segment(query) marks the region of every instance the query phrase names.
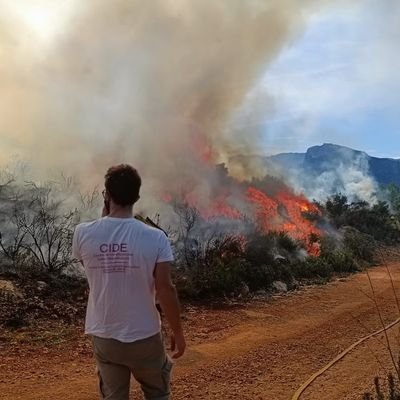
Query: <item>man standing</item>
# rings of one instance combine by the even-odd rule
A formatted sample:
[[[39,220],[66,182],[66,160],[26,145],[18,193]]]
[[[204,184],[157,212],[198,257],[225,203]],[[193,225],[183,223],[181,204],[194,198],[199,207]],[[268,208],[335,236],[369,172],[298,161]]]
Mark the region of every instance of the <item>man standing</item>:
[[[85,325],[85,333],[91,335],[99,378],[100,399],[105,400],[129,400],[130,374],[140,383],[146,400],[166,400],[170,398],[170,373],[172,364],[165,350],[160,332],[161,326],[160,319],[155,303],[155,293],[173,333],[171,344],[172,358],[182,357],[186,346],[180,318],[179,305],[176,290],[171,280],[171,263],[173,259],[172,251],[166,235],[160,230],[151,227],[133,218],[133,205],[139,198],[141,179],[137,171],[129,165],[123,164],[109,168],[105,177],[104,206],[103,217],[92,222],[79,224],[76,228],[73,240],[73,255],[83,263],[90,288]]]

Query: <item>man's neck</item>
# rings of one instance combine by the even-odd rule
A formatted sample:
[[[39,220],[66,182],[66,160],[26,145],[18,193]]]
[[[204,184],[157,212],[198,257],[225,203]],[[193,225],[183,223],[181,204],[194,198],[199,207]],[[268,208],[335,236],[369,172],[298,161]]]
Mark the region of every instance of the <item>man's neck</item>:
[[[131,207],[121,207],[112,205],[109,214],[106,216],[116,218],[132,218],[133,216],[133,208]]]

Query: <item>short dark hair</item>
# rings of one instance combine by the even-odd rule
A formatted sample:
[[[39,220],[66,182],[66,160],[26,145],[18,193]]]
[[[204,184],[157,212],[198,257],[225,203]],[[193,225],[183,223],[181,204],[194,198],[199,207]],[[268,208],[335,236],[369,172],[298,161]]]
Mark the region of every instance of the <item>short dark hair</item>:
[[[133,205],[139,198],[139,193],[141,185],[141,177],[135,168],[127,164],[121,164],[119,165],[113,166],[108,169],[105,176],[105,188],[112,200],[118,205],[123,206]]]

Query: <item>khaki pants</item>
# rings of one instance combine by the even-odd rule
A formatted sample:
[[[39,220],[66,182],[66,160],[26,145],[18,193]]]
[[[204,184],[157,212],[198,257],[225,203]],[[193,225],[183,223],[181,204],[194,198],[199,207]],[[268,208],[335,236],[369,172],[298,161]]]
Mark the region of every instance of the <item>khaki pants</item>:
[[[166,400],[170,399],[170,374],[172,367],[172,363],[166,353],[160,333],[149,338],[130,343],[125,343],[112,339],[106,339],[92,336],[92,341],[99,379],[100,400],[129,400],[130,379],[131,373],[140,384],[146,400]]]

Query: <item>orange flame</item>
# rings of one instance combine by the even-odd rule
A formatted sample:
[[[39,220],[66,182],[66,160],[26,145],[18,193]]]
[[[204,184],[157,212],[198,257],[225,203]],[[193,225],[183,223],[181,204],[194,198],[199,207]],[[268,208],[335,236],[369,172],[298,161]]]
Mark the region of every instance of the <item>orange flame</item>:
[[[311,203],[303,196],[296,195],[287,191],[279,192],[273,199],[259,190],[249,186],[247,192],[248,200],[256,205],[256,216],[258,224],[264,231],[277,230],[281,230],[289,233],[292,238],[301,240],[305,242],[309,253],[318,256],[320,252],[318,244],[310,241],[310,235],[321,236],[321,232],[312,222],[305,218],[304,213],[309,212],[318,214],[320,213],[317,207]]]

